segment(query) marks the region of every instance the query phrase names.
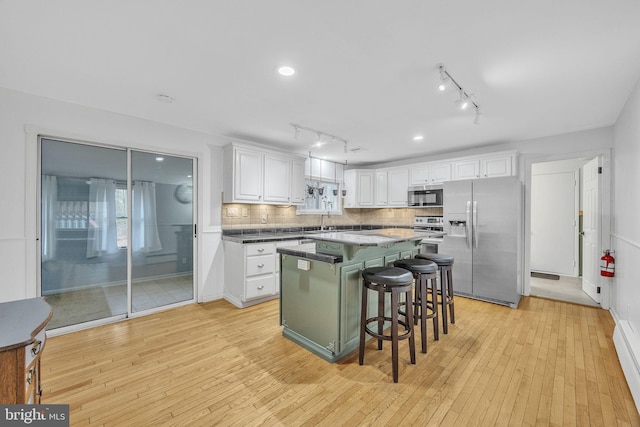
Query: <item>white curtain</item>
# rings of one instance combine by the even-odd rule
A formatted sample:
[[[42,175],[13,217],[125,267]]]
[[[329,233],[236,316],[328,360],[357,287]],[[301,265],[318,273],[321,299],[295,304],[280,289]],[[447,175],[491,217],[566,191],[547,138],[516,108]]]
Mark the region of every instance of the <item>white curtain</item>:
[[[117,238],[116,215],[115,198],[116,182],[113,180],[94,178],[90,179],[89,212],[90,214],[87,247],[87,258],[99,257],[108,254],[113,254],[117,252]]]
[[[162,250],[162,247],[158,231],[156,211],[156,196],[155,183],[143,181],[135,181],[133,186],[132,203],[132,251],[139,251],[145,253]]]
[[[42,211],[41,226],[41,254],[43,262],[54,259],[56,250],[56,224],[58,212],[57,205],[57,180],[56,176],[42,175],[41,192],[41,207]]]

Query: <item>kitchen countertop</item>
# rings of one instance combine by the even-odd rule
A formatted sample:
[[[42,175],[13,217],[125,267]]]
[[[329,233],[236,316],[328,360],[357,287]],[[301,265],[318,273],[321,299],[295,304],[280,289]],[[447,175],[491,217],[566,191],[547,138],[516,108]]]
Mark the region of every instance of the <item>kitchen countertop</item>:
[[[332,243],[341,245],[343,247],[389,247],[395,244],[403,242],[422,240],[442,235],[444,233],[421,230],[417,230],[401,228],[382,229],[358,231],[342,231],[322,232],[306,235],[306,239],[310,241],[323,242],[321,246],[311,247],[308,244],[302,245],[277,248],[276,251],[281,254],[296,256],[313,260],[335,264],[340,263],[344,261],[344,256],[340,255],[341,251],[336,248],[331,246]]]
[[[401,228],[387,228],[383,229],[360,231],[339,231],[319,233],[309,235],[306,237],[313,240],[357,246],[386,246],[401,242],[420,240],[434,236],[434,232]]]
[[[271,242],[311,238],[319,234],[346,232],[377,231],[383,229],[399,229],[413,231],[412,227],[406,226],[400,226],[396,227],[379,225],[356,225],[352,226],[335,226],[329,231],[323,231],[318,227],[277,228],[265,229],[224,230],[222,240],[240,243],[254,243]]]

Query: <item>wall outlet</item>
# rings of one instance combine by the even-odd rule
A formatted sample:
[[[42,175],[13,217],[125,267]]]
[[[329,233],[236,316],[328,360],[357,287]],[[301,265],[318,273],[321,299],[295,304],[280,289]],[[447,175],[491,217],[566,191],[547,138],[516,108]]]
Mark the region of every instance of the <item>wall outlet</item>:
[[[242,217],[248,217],[249,213],[249,212],[248,208],[242,208]]]
[[[226,213],[227,217],[237,217],[238,215],[238,208],[234,207],[230,207],[226,208]]]
[[[267,215],[262,215],[261,219],[261,223],[264,224],[266,224],[268,219]]]

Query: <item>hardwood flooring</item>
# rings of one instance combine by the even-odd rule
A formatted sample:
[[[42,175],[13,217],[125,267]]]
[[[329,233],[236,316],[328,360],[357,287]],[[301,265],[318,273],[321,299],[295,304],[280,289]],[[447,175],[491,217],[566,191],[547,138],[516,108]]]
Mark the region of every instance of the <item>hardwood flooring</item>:
[[[614,322],[607,310],[524,296],[517,310],[478,301],[456,297],[456,323],[435,343],[430,332],[428,355],[417,352],[417,365],[410,365],[406,340],[401,343],[399,384],[392,383],[390,346],[378,352],[373,341],[367,343],[364,366],[358,366],[357,351],[334,365],[324,361],[281,336],[277,300],[240,310],[223,300],[183,307],[48,339],[42,358],[43,404],[65,403],[71,406],[71,425],[175,426],[250,425],[296,426],[301,425],[421,425],[464,426],[475,425],[640,426],[640,418],[621,370],[612,341]]]

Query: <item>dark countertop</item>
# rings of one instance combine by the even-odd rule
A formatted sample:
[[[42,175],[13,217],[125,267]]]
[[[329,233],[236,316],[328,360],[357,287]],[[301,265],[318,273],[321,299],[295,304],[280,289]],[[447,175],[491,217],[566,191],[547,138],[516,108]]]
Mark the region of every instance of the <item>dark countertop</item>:
[[[10,302],[0,303],[0,351],[6,351],[25,346],[33,342],[34,337],[44,328],[51,318],[53,312],[51,306],[45,302],[43,298],[32,298]]]
[[[295,256],[306,258],[312,260],[324,262],[331,264],[337,264],[343,262],[343,257],[338,255],[325,254],[317,253],[314,247],[309,247],[309,245],[299,245],[297,246],[293,246],[278,248],[276,249],[278,253],[286,255],[290,255]]]

